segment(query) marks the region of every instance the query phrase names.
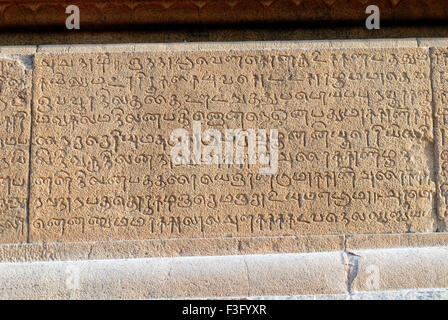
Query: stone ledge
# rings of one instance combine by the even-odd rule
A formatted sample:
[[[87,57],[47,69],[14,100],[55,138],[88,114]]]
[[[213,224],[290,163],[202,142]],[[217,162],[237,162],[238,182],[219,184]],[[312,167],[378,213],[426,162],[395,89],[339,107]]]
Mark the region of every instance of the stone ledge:
[[[75,260],[131,259],[136,258],[197,256],[206,255],[230,255],[306,253],[336,251],[349,251],[371,249],[436,247],[448,246],[448,233],[444,232],[437,233],[395,234],[360,235],[320,235],[281,237],[253,237],[198,239],[163,239],[112,241],[78,242],[28,243],[6,244],[0,244],[0,262],[66,261]]]
[[[261,295],[300,294],[310,293],[317,294],[344,292],[345,287],[344,283],[345,271],[339,252],[304,255],[297,254],[200,257],[138,259],[122,260],[47,262],[0,264],[0,277],[2,285],[0,289],[0,298],[15,298],[38,299],[43,298],[56,299],[93,297],[100,299],[140,299],[157,298],[242,296]],[[76,287],[77,275],[79,275],[79,289],[69,289]],[[335,278],[325,283],[328,274]],[[67,281],[73,281],[67,286]]]
[[[171,24],[187,24],[194,25],[198,24],[275,23],[327,24],[355,23],[364,26],[366,16],[365,11],[367,6],[371,4],[378,5],[381,11],[382,22],[395,21],[442,21],[446,19],[448,6],[444,1],[430,0],[409,0],[405,1],[389,0],[372,0],[368,4],[363,1],[331,0],[285,0],[281,1],[211,0],[200,1],[186,0],[113,0],[68,1],[60,0],[20,0],[16,1],[2,0],[0,4],[0,26],[4,28],[24,27],[30,29],[46,27],[52,27],[60,30],[65,28],[65,20],[68,16],[65,12],[66,6],[74,4],[80,8],[81,24],[82,28],[94,28],[155,25],[164,26]]]
[[[314,299],[339,299],[374,298],[379,296],[385,298],[417,298],[422,288],[433,288],[427,292],[445,294],[448,286],[448,247],[428,247],[422,248],[362,250],[351,252],[342,251],[301,254],[255,255],[195,257],[78,261],[50,262],[0,263],[0,299],[149,299],[170,298],[239,298],[262,297],[299,298],[304,295]],[[372,271],[368,266],[376,266],[378,281],[371,281]],[[409,292],[417,293],[412,296]]]

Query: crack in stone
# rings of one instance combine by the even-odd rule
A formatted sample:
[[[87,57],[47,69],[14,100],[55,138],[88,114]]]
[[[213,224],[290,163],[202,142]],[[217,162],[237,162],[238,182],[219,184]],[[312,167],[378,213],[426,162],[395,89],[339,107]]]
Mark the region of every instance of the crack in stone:
[[[353,285],[358,275],[359,267],[359,261],[358,261],[361,257],[358,255],[349,251],[345,250],[342,253],[342,259],[346,272],[346,291],[348,295],[352,295],[353,293]]]

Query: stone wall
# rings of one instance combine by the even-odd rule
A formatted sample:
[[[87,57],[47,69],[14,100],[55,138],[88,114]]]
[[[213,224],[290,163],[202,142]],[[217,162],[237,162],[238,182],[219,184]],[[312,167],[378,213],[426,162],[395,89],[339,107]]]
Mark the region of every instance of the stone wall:
[[[0,0],[0,27],[17,28],[26,27],[32,29],[46,27],[65,28],[65,8],[70,5],[77,5],[81,12],[83,27],[101,28],[120,25],[125,26],[138,26],[180,24],[217,24],[282,23],[297,23],[305,25],[311,23],[355,23],[363,26],[366,18],[365,10],[368,5],[377,5],[381,11],[381,21],[385,23],[429,21],[445,21],[448,17],[448,5],[445,1],[431,0],[372,0],[367,2],[363,0],[210,0],[195,1],[191,0],[102,0],[76,1],[54,0]]]
[[[1,48],[2,86],[1,95],[2,115],[1,148],[5,151],[1,160],[3,198],[0,219],[0,238],[4,259],[24,259],[21,255],[7,253],[29,243],[38,253],[42,244],[55,244],[54,254],[64,256],[67,249],[73,255],[87,247],[77,242],[100,243],[95,247],[107,257],[120,257],[126,250],[108,249],[131,239],[136,256],[191,254],[212,254],[340,250],[355,243],[360,249],[369,243],[377,247],[395,243],[418,243],[422,246],[445,241],[446,221],[446,171],[445,60],[444,41],[410,40],[395,41],[219,43],[209,44],[6,47]],[[204,164],[210,140],[198,144],[202,158],[195,164],[192,150],[190,164],[173,164],[169,156],[176,142],[169,137],[177,128],[193,135],[194,124],[199,124],[201,133],[211,128],[223,135],[226,129],[239,129],[260,136],[278,129],[278,169],[266,174],[262,172],[274,162],[268,147],[264,164],[260,155],[251,162],[248,147],[239,162],[226,162],[230,149],[223,151],[221,164]]]

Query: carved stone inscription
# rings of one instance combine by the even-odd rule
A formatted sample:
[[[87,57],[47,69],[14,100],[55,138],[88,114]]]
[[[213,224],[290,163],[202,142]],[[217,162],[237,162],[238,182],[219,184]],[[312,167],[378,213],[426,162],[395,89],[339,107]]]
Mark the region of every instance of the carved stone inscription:
[[[433,137],[431,100],[430,59],[426,49],[373,49],[200,52],[54,54],[37,54],[35,59],[33,120],[30,234],[33,241],[71,241],[125,239],[295,235],[311,234],[432,232],[432,212],[434,197]],[[226,138],[226,129],[240,130],[250,134],[228,149],[234,151],[238,144],[245,146],[243,160],[232,164],[221,161],[211,165],[203,163],[210,146],[227,146],[228,138],[217,144],[203,134],[212,128]],[[278,148],[278,160],[270,156],[271,173],[262,172],[268,165],[250,159],[249,135],[262,136],[265,128],[267,158]],[[179,129],[188,134],[188,164],[173,163],[170,154],[179,142],[171,137]],[[278,142],[274,142],[273,129],[278,131]],[[208,155],[219,155],[218,148]]]
[[[448,50],[440,48],[431,48],[432,74],[431,78],[434,91],[435,117],[434,121],[436,138],[435,153],[437,158],[438,166],[437,178],[438,186],[437,184],[439,198],[438,207],[438,216],[440,225],[439,228],[444,229],[448,220],[448,134],[448,102],[447,98],[448,88]]]
[[[0,243],[27,241],[27,228],[26,224],[28,192],[29,154],[30,139],[31,109],[30,105],[31,97],[31,74],[19,60],[6,59],[2,58],[0,62],[0,183]]]

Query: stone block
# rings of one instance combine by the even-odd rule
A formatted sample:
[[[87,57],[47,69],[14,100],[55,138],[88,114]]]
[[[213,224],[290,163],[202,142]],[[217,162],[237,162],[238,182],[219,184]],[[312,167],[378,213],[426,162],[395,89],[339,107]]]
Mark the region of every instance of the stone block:
[[[448,287],[448,268],[447,264],[448,250],[446,246],[444,247],[420,248],[399,248],[387,249],[357,250],[352,251],[351,268],[352,272],[352,276],[349,280],[349,287],[352,292],[378,291],[421,288],[444,288]]]
[[[164,48],[120,45],[111,48],[96,46],[76,46],[67,51],[61,47],[43,47],[36,52],[33,80],[33,143],[31,164],[30,237],[31,241],[89,241],[239,237],[427,232],[434,231],[435,173],[429,50],[410,40],[409,47],[397,48],[397,40],[382,48],[369,44],[367,48],[334,43],[339,49],[312,49],[310,44],[292,43],[290,49],[278,49],[285,44],[253,43],[245,51],[242,44],[236,44],[234,49],[224,46],[189,44]]]
[[[28,226],[27,225],[28,211],[30,134],[31,116],[31,69],[29,57],[22,53],[29,53],[27,48],[17,48],[13,51],[3,47],[0,54],[0,175],[0,243],[21,242],[27,241]]]

